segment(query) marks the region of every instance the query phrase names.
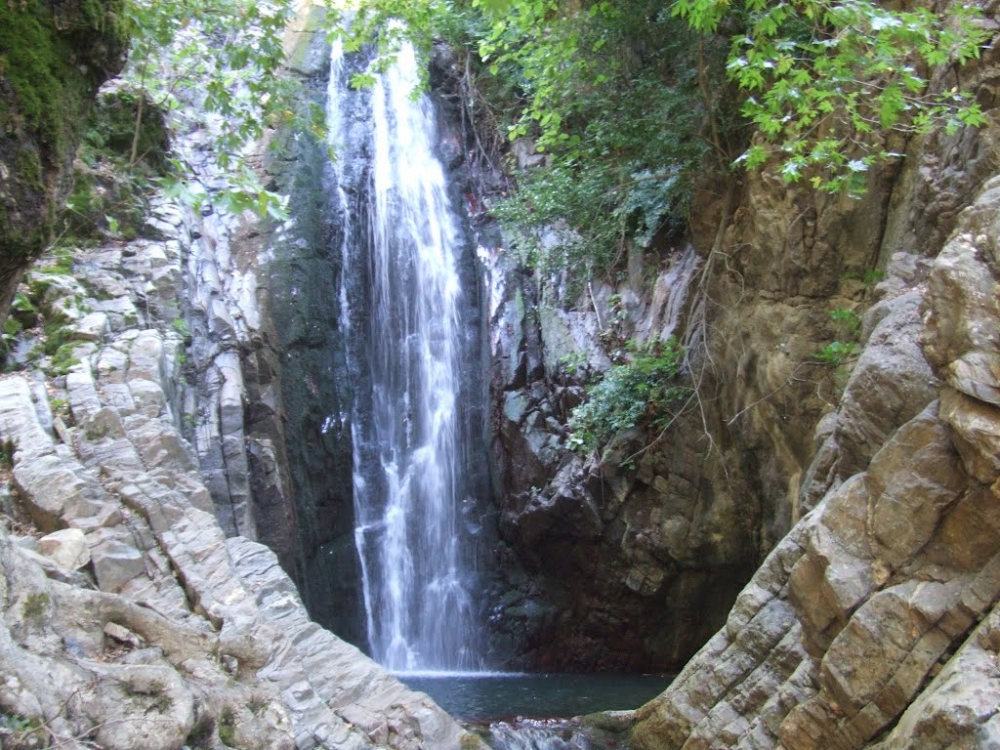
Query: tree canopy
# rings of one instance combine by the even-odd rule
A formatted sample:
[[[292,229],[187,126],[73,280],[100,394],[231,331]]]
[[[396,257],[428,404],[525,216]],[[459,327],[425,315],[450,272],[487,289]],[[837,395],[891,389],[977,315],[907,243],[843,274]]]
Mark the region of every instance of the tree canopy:
[[[358,85],[389,63],[404,38],[426,51],[436,39],[450,42],[465,57],[467,106],[482,128],[503,131],[509,139],[528,138],[546,158],[545,166],[521,177],[520,189],[497,211],[519,235],[525,254],[549,264],[584,262],[589,269],[610,267],[628,242],[648,246],[658,234],[682,231],[694,181],[707,169],[775,169],[790,183],[805,179],[818,190],[860,192],[872,165],[897,156],[887,136],[980,125],[985,118],[972,97],[957,87],[956,69],[977,56],[988,35],[975,6],[957,2],[941,16],[926,9],[893,10],[871,0],[622,0],[356,0],[348,29],[340,25],[344,9],[329,9],[329,33],[343,35],[350,50],[372,43],[377,51]],[[281,35],[292,14],[291,0],[260,3],[249,0],[128,0],[128,13],[135,40],[130,68],[132,78],[170,105],[187,85],[197,90],[201,105],[229,122],[218,134],[222,166],[237,162],[241,148],[266,128],[293,118],[286,80],[277,74],[282,62]],[[537,234],[543,226],[564,226],[563,241],[542,254]]]
[[[855,194],[865,191],[866,173],[873,165],[900,156],[891,136],[981,125],[985,117],[972,96],[958,88],[957,68],[977,57],[989,36],[976,5],[955,2],[941,15],[924,8],[893,10],[874,0],[651,0],[361,0],[353,39],[370,41],[392,18],[404,20],[382,42],[377,64],[383,65],[403,34],[423,45],[443,37],[467,53],[484,112],[514,139],[527,136],[546,157],[546,166],[521,176],[519,191],[497,211],[516,235],[527,258],[550,265],[583,265],[591,270],[611,265],[630,241],[642,246],[683,226],[695,179],[707,170],[774,169],[788,182],[806,181],[817,190]],[[538,232],[554,226],[566,228],[561,241],[542,250]]]

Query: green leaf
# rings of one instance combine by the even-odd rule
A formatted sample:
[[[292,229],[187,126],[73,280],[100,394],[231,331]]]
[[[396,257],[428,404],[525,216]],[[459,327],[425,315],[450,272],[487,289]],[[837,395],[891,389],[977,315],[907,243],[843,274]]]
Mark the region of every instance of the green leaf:
[[[474,4],[478,7],[482,7],[487,13],[495,15],[503,15],[510,11],[511,4],[511,0],[475,0]]]
[[[368,89],[373,87],[376,82],[376,76],[370,73],[364,72],[354,74],[351,79],[350,86],[355,89]]]
[[[783,178],[788,182],[796,182],[802,177],[802,163],[795,161],[789,161],[782,166],[781,173]]]

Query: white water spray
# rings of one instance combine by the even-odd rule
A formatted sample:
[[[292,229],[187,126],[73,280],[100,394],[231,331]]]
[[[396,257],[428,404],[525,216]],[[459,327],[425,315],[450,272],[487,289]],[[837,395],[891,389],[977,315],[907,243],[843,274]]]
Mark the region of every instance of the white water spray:
[[[346,92],[343,52],[337,44],[332,59],[328,122],[332,141],[339,152],[336,166],[341,211],[348,223],[352,214],[347,185],[353,185],[353,199],[362,201],[369,220],[364,232],[345,225],[344,273],[362,273],[368,281],[363,312],[353,308],[344,282],[340,298],[349,326],[348,352],[357,364],[363,357],[366,383],[358,383],[353,424],[356,540],[362,571],[368,635],[373,656],[390,670],[471,670],[481,666],[474,642],[474,620],[460,543],[460,503],[465,499],[460,468],[464,458],[458,402],[462,356],[459,308],[463,298],[456,262],[463,242],[447,193],[444,170],[433,150],[434,121],[430,101],[412,96],[419,82],[416,57],[409,45],[400,50],[396,66],[378,78],[371,93]],[[363,139],[349,132],[348,96],[370,99],[372,128]],[[370,158],[371,170],[361,178],[345,173]]]

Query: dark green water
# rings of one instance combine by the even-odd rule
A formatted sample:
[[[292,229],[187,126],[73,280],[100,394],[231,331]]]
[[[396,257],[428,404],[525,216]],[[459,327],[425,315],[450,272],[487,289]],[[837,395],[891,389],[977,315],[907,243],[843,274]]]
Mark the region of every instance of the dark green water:
[[[521,717],[542,719],[577,716],[599,711],[635,709],[660,693],[670,684],[673,676],[657,675],[582,674],[526,674],[474,673],[442,674],[411,673],[397,675],[400,680],[413,689],[425,692],[454,717],[470,722],[489,722]]]

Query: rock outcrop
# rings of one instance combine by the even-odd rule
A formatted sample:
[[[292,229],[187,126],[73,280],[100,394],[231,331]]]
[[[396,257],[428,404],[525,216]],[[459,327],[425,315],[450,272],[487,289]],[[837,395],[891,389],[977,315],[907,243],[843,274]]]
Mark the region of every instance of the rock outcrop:
[[[933,261],[918,265],[897,256],[895,267],[908,270],[880,285],[883,297],[868,313],[871,336],[830,425],[822,431],[823,445],[808,473],[814,477],[828,474],[835,463],[852,476],[834,485],[774,549],[737,600],[724,628],[693,658],[667,692],[635,713],[632,740],[636,748],[837,748],[914,748],[989,747],[1000,741],[1000,672],[997,667],[1000,588],[1000,491],[1000,353],[994,333],[1000,326],[997,290],[1000,286],[1000,178],[993,178],[959,219],[957,231]]]
[[[463,730],[426,696],[411,692],[354,648],[313,623],[273,551],[242,536],[227,537],[219,523],[194,450],[181,433],[198,391],[183,380],[192,338],[178,322],[185,265],[191,252],[181,211],[161,200],[152,223],[165,240],[105,243],[73,255],[72,277],[56,266],[41,267],[22,291],[47,321],[46,338],[65,342],[57,349],[38,340],[39,361],[34,372],[0,378],[0,437],[13,457],[10,473],[15,492],[3,506],[16,520],[0,534],[0,559],[5,574],[0,600],[4,613],[0,651],[6,677],[0,686],[0,706],[7,715],[74,748],[91,735],[104,748],[178,748],[184,745],[291,748],[458,747]]]
[[[575,456],[566,449],[566,422],[570,409],[584,399],[583,376],[604,370],[630,334],[644,341],[679,333],[684,296],[699,265],[693,248],[677,254],[658,279],[652,300],[633,293],[624,303],[608,284],[594,285],[596,310],[564,310],[549,293],[539,297],[535,278],[510,272],[501,254],[491,272],[495,450],[499,464],[500,532],[514,554],[502,563],[510,585],[497,608],[498,627],[519,649],[526,664],[546,669],[621,670],[665,669],[680,663],[709,637],[756,564],[758,510],[750,513],[725,492],[715,492],[707,480],[703,438],[695,418],[685,417],[671,429],[693,437],[691,443],[672,437],[650,450],[636,431],[620,436],[601,459]]]
[[[691,218],[694,252],[681,248],[629,258],[627,277],[569,293],[564,278],[500,272],[493,299],[494,417],[505,553],[526,568],[512,577],[496,614],[531,664],[579,669],[678,668],[721,626],[738,591],[794,524],[831,489],[863,470],[888,437],[937,395],[937,383],[915,340],[924,260],[938,254],[958,215],[997,168],[997,56],[989,49],[981,61],[962,69],[962,87],[973,90],[991,122],[982,129],[935,134],[892,145],[908,156],[871,173],[867,194],[861,200],[809,191],[765,172],[748,174],[739,185],[705,184],[697,188]],[[565,448],[567,412],[582,398],[583,374],[603,371],[620,358],[625,340],[646,341],[672,333],[687,347],[689,380],[699,394],[662,434],[623,433],[598,457],[575,457]],[[875,287],[888,274],[899,293]],[[882,395],[874,401],[861,396],[874,388]]]

